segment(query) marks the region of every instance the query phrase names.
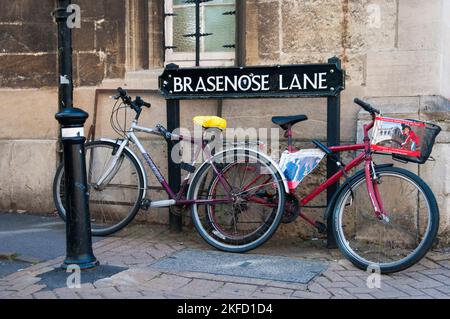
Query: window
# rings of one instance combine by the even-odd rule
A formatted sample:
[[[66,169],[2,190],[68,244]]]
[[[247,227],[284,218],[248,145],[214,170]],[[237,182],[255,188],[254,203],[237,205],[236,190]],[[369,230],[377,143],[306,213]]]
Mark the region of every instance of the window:
[[[201,66],[233,65],[235,60],[236,34],[236,9],[235,0],[166,0],[165,5],[165,63],[176,63],[182,66],[195,66],[197,62]]]

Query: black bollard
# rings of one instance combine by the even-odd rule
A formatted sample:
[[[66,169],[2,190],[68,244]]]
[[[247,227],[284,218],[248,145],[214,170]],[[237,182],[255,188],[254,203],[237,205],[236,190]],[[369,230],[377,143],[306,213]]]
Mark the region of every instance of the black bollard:
[[[61,126],[61,139],[63,146],[63,153],[65,184],[66,230],[66,243],[67,247],[66,258],[62,266],[64,269],[69,265],[77,265],[82,269],[93,268],[99,264],[93,253],[92,246],[90,218],[88,203],[89,199],[89,191],[87,185],[85,153],[84,145],[85,141],[83,126],[88,116],[86,112],[76,108],[66,108],[61,112],[57,113],[55,117],[59,122]]]
[[[82,269],[93,268],[99,264],[92,251],[91,226],[89,210],[89,190],[87,186],[86,169],[86,161],[84,148],[85,138],[83,132],[84,123],[88,117],[88,114],[82,110],[75,108],[66,108],[61,112],[57,113],[55,117],[61,125],[61,140],[63,145],[64,157],[64,171],[66,219],[66,239],[67,251],[66,258],[62,267],[65,268],[70,265],[77,265]]]
[[[72,55],[72,33],[67,23],[70,16],[67,7],[71,4],[71,0],[58,0],[58,6],[53,14],[58,25],[58,50],[59,72],[59,111],[55,116],[61,126],[61,139],[63,147],[63,155],[65,182],[66,236],[66,258],[62,266],[65,270],[69,265],[76,265],[83,269],[93,268],[99,264],[93,253],[92,246],[90,217],[88,204],[89,200],[89,191],[87,185],[85,153],[84,145],[85,140],[83,129],[88,113],[73,107]]]

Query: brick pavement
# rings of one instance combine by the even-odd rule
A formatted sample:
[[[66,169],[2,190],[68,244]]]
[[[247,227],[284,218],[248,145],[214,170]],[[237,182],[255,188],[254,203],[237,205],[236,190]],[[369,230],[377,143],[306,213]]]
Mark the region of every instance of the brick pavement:
[[[170,272],[153,269],[151,265],[157,260],[185,248],[202,249],[210,249],[195,232],[189,230],[180,234],[169,232],[166,226],[148,225],[134,225],[115,235],[98,242],[94,246],[94,253],[102,264],[126,267],[129,269],[110,277],[83,284],[78,288],[69,288],[65,287],[50,289],[40,281],[38,275],[49,271],[61,264],[63,257],[37,264],[0,279],[0,298],[68,299],[103,298],[119,299],[128,298],[243,298],[304,298],[315,299],[344,298],[363,299],[386,298],[450,298],[450,253],[432,251],[418,264],[403,272],[381,276],[381,288],[368,288],[366,283],[368,274],[357,269],[336,250],[325,249],[321,240],[314,241],[286,240],[276,236],[264,245],[251,253],[285,256],[288,257],[329,261],[329,267],[325,272],[306,285],[302,284],[277,281],[189,272]]]

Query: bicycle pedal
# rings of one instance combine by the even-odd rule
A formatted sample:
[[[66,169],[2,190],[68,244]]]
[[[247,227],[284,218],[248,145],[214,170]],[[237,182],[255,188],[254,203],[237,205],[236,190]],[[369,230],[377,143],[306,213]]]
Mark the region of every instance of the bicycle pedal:
[[[320,234],[323,234],[327,232],[327,227],[324,223],[317,221],[315,222],[315,226]]]
[[[180,164],[180,168],[191,173],[194,173],[196,169],[195,166],[191,165],[187,163],[181,162]]]
[[[147,199],[143,199],[141,202],[140,208],[143,210],[148,211],[149,208],[151,204],[151,200]]]

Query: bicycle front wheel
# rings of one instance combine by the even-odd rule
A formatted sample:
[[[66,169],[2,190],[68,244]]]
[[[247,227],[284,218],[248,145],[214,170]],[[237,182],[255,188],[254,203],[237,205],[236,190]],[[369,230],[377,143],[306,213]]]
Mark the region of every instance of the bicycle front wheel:
[[[205,204],[192,204],[192,220],[199,233],[209,244],[218,249],[230,252],[245,252],[260,246],[272,236],[278,227],[284,211],[285,193],[282,178],[272,163],[252,150],[230,150],[219,156],[214,158],[211,164],[204,165],[195,176],[188,194],[190,199],[199,200],[210,200]],[[229,203],[216,201],[230,199]]]
[[[117,149],[117,144],[111,142],[101,141],[85,143],[87,177],[89,193],[89,207],[91,222],[92,234],[95,236],[105,236],[117,232],[131,222],[139,210],[144,194],[144,176],[137,161],[128,150],[124,149],[113,170],[102,185],[96,185],[99,179],[108,167],[111,158]],[[65,221],[66,217],[64,185],[64,168],[61,164],[56,173],[53,185],[53,195],[56,208],[61,218]]]
[[[333,219],[333,231],[338,245],[343,254],[355,265],[364,270],[378,270],[382,273],[392,273],[408,268],[420,260],[431,247],[437,234],[439,222],[439,212],[435,197],[425,182],[418,176],[404,169],[393,167],[376,168],[379,179],[378,188],[383,207],[388,219],[383,221],[376,217],[368,195],[364,174],[357,174],[349,183],[352,190],[346,185],[336,201]]]

